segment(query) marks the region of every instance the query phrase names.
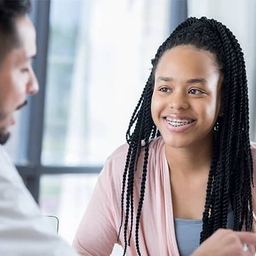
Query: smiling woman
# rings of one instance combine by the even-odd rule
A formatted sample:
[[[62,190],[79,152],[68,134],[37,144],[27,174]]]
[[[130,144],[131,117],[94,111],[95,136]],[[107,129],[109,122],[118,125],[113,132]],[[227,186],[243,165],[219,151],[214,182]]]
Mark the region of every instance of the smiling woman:
[[[155,81],[151,105],[152,117],[154,122],[168,146],[173,147],[195,146],[202,145],[211,145],[213,137],[213,128],[220,111],[220,94],[223,77],[221,70],[218,69],[214,55],[208,51],[200,50],[193,46],[177,46],[166,52],[161,58],[156,69],[155,76]],[[203,149],[208,152],[209,150]]]
[[[179,255],[183,256],[218,255],[243,255],[243,243],[250,244],[254,253],[256,242],[256,235],[250,233],[256,230],[256,224],[253,215],[256,205],[254,196],[256,192],[253,186],[253,175],[256,171],[256,146],[249,140],[249,119],[248,92],[245,65],[241,48],[235,36],[225,25],[215,19],[191,17],[179,25],[165,41],[160,45],[152,62],[152,69],[141,96],[132,115],[126,134],[127,142],[116,149],[106,161],[75,237],[74,246],[81,255],[96,254],[108,256],[116,242],[124,248],[123,255]],[[223,228],[230,230],[223,233]],[[218,247],[220,241],[223,247]],[[224,234],[228,239],[224,240]]]
[[[170,2],[181,2],[186,6],[186,1],[166,0],[153,1],[141,0],[137,1],[123,0],[108,1],[58,0],[34,1],[36,9],[35,21],[38,32],[38,41],[39,55],[34,64],[40,81],[41,91],[35,100],[29,101],[28,107],[22,110],[19,125],[6,146],[11,146],[10,151],[18,164],[23,164],[19,169],[35,198],[39,199],[41,207],[46,214],[56,214],[60,219],[60,234],[71,243],[77,226],[88,201],[102,164],[108,153],[123,141],[132,106],[134,105],[151,68],[150,62],[157,47],[169,31],[170,21],[181,12],[169,7]],[[244,43],[245,57],[247,57],[247,70],[251,71],[251,78],[254,74],[254,69],[250,62],[254,62],[255,44],[254,38],[255,24],[250,18],[255,17],[255,1],[233,0],[188,0],[189,4],[194,3],[194,14],[189,7],[189,14],[199,17],[208,13],[212,16],[221,17],[238,35],[240,41]],[[163,181],[158,187],[170,187],[169,171],[164,158],[161,166],[148,167],[148,171],[142,175],[135,177],[135,182],[148,175],[147,183],[151,173],[155,174],[155,170],[164,170],[156,180]],[[163,219],[161,206],[159,202],[176,200],[171,198],[162,198],[146,212],[145,207],[148,194],[152,192],[146,182],[146,189],[142,217],[152,212]],[[196,117],[190,113],[185,120],[170,117],[165,120],[176,129],[196,121]],[[132,192],[133,170],[137,167],[131,168],[128,176],[123,179],[127,183],[128,193],[127,207],[124,212],[132,212],[128,209],[132,204],[132,197],[128,195]],[[233,147],[224,148],[220,154],[224,157],[215,166],[231,162],[227,155],[232,151]],[[222,112],[214,127],[214,137],[219,136],[218,131],[223,130],[221,115],[230,115]],[[127,133],[128,143],[145,146],[147,142],[143,139],[136,144],[131,140],[132,126]],[[198,89],[192,86],[187,96],[196,97],[201,93],[201,84]],[[150,240],[148,244],[155,244],[158,237],[163,239],[159,242],[165,245],[163,231]],[[254,104],[254,84],[251,79],[250,102]],[[200,183],[193,186],[205,185],[207,177],[194,179],[190,179]],[[151,90],[149,94],[142,95],[149,109],[151,97]],[[137,152],[131,151],[131,165],[137,161]],[[152,133],[146,129],[137,127],[133,137],[137,137],[137,131]],[[218,172],[213,180],[217,181],[223,175]],[[195,162],[201,152],[190,157]],[[208,4],[209,12],[200,12]],[[131,120],[131,124],[135,123],[137,111]],[[167,189],[163,191],[163,195],[173,192]],[[24,125],[29,117],[30,128]],[[169,87],[165,87],[162,91],[168,94]],[[226,141],[230,140],[230,134],[226,132]],[[134,217],[139,204],[135,203]],[[166,205],[166,211],[172,214],[171,209]],[[122,171],[124,164],[115,168]],[[139,159],[143,159],[144,147]],[[49,24],[49,46],[48,43],[48,20]],[[139,238],[139,247],[144,248]],[[188,165],[187,169],[193,169],[193,165]],[[227,9],[233,10],[227,16]],[[240,156],[241,152],[236,150],[236,155]],[[166,226],[172,226],[172,219]],[[170,8],[174,15],[169,16]],[[150,88],[154,85],[148,80]],[[141,227],[147,229],[142,221]],[[159,152],[165,157],[165,151]],[[184,188],[181,182],[178,188]],[[249,52],[247,45],[252,46]],[[128,217],[128,223],[131,218],[131,213]],[[148,113],[143,109],[140,113]],[[77,173],[72,176],[67,173]],[[226,181],[221,184],[229,185]],[[140,190],[144,189],[143,182]],[[243,12],[247,8],[249,13]],[[175,245],[174,237],[171,241]],[[179,245],[182,249],[182,244],[182,240]],[[253,118],[256,114],[251,112]],[[38,191],[40,183],[40,196]],[[137,186],[139,191],[140,181]],[[44,99],[44,87],[46,94]],[[72,207],[66,207],[72,203]],[[152,162],[157,158],[153,157]],[[97,241],[97,236],[93,242]],[[168,238],[166,244],[170,242]],[[236,8],[239,1],[240,5]]]

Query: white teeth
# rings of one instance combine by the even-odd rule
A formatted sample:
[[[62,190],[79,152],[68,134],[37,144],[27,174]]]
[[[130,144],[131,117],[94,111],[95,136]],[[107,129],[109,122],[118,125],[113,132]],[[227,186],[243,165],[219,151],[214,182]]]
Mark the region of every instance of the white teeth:
[[[170,120],[166,119],[167,122],[174,127],[178,127],[182,126],[187,125],[193,122],[194,121],[188,121],[174,120]]]

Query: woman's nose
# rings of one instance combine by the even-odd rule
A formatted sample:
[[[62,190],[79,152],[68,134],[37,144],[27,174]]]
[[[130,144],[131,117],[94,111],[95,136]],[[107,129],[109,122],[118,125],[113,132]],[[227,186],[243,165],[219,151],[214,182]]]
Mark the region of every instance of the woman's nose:
[[[170,100],[169,105],[171,109],[176,109],[178,110],[183,109],[187,109],[189,106],[188,100],[186,96],[187,95],[183,95],[185,94],[181,92],[174,92],[171,96]]]

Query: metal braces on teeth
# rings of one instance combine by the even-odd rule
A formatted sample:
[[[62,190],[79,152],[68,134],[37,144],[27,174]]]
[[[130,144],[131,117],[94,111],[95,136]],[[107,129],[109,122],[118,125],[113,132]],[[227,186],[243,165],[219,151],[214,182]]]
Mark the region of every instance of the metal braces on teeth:
[[[193,122],[191,121],[184,121],[186,122],[178,121],[171,121],[167,120],[167,122],[171,125],[175,127],[179,127],[184,125],[188,125],[189,124]]]

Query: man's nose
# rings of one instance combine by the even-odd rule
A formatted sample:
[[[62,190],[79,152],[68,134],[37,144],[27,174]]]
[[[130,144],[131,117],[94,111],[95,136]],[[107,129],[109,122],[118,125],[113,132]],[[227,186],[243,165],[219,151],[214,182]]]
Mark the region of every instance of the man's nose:
[[[39,89],[39,86],[37,78],[33,70],[31,70],[30,77],[30,78],[27,85],[27,94],[34,94],[38,93]]]

